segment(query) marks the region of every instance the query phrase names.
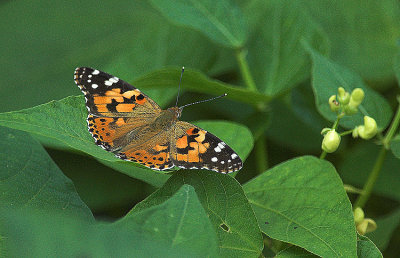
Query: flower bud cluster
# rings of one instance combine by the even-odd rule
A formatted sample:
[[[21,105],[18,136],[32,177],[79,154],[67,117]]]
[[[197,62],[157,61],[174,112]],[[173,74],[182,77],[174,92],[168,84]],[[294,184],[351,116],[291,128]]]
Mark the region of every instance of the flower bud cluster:
[[[337,113],[337,124],[341,118],[346,115],[352,115],[356,113],[365,96],[364,91],[360,88],[356,88],[350,93],[346,91],[343,87],[338,87],[338,95],[333,95],[329,98],[328,102],[331,110],[332,111]],[[372,118],[368,116],[364,116],[364,124],[355,127],[352,131],[344,133],[345,134],[352,133],[353,138],[359,137],[367,140],[372,138],[376,135],[378,130],[376,121]],[[340,144],[341,139],[341,135],[334,129],[338,128],[336,122],[334,128],[324,128],[321,133],[324,136],[321,147],[323,151],[327,153],[331,153],[337,150]]]
[[[356,113],[358,109],[358,107],[362,102],[365,96],[364,92],[361,88],[357,88],[352,91],[350,95],[350,93],[345,91],[344,87],[339,87],[338,89],[338,93],[337,95],[333,95],[329,98],[329,102],[330,108],[333,112],[339,112],[340,108],[341,109],[345,115],[351,115]]]

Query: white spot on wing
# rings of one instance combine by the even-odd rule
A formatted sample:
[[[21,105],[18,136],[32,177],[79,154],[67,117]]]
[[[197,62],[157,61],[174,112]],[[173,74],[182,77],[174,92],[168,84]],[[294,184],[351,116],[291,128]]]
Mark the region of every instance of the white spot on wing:
[[[222,164],[223,164],[226,162],[224,161],[219,162]]]
[[[95,70],[91,73],[94,75],[98,75],[100,73],[99,70]]]
[[[239,156],[235,153],[234,152],[231,156],[232,159],[234,159],[238,157]]]
[[[221,148],[218,146],[214,148],[214,151],[217,152],[221,152]]]
[[[88,75],[88,78],[91,78],[92,76],[93,75]]]
[[[96,84],[92,84],[92,88],[95,89],[99,86]]]
[[[111,78],[108,80],[111,81],[113,83],[117,83],[119,80],[119,78],[115,77]]]
[[[111,86],[113,83],[110,81],[106,81],[104,82],[106,86]]]
[[[218,146],[220,149],[224,149],[226,144],[224,142],[220,142],[219,144],[218,142]]]
[[[218,161],[217,157],[214,157],[210,160],[213,162],[217,162]]]

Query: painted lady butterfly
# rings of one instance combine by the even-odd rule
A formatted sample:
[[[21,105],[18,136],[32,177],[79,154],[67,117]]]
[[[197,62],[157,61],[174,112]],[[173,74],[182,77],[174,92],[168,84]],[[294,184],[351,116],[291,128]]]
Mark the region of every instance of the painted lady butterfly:
[[[118,158],[136,162],[155,170],[165,170],[176,166],[187,169],[207,169],[222,173],[228,173],[236,171],[242,168],[242,162],[240,158],[228,145],[212,134],[192,124],[178,120],[181,114],[182,107],[173,107],[163,110],[153,100],[131,85],[116,77],[92,68],[80,67],[75,70],[74,80],[85,96],[86,104],[89,114],[87,119],[89,131],[98,145],[108,151],[113,152]]]

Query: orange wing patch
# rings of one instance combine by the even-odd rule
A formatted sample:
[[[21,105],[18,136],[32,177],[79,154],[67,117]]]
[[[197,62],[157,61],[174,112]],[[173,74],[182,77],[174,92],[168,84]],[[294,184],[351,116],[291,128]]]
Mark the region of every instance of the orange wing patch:
[[[142,150],[144,149],[136,150],[128,150],[122,153],[116,154],[121,158],[139,163],[143,165],[152,169],[160,170],[164,170],[170,168],[174,166],[170,158],[169,146],[161,145],[158,144],[149,150]]]
[[[89,131],[95,139],[97,144],[108,150],[112,149],[114,145],[113,142],[115,138],[116,132],[116,131],[108,126],[115,120],[112,118],[106,118],[108,117],[100,118],[95,118],[94,116],[90,115],[89,115],[87,120],[88,122]]]

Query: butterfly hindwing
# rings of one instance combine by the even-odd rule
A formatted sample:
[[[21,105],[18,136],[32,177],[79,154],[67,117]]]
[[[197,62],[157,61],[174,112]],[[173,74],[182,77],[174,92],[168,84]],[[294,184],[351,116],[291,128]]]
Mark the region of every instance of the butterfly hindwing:
[[[114,76],[98,70],[86,67],[80,67],[75,70],[74,78],[76,83],[85,95],[86,103],[87,108],[90,114],[99,116],[118,117],[132,116],[132,115],[144,113],[150,115],[161,111],[161,109],[154,101],[137,89],[128,83]]]
[[[178,121],[175,127],[174,142],[171,146],[171,154],[174,165],[188,169],[208,169],[223,173],[230,173],[239,170],[242,166],[242,162],[239,156],[224,142],[214,135],[198,127],[186,122]]]
[[[162,131],[158,133],[148,126],[144,126],[144,127],[137,131],[133,133],[139,136],[139,137],[132,136],[137,140],[131,141],[125,146],[116,153],[116,156],[123,159],[136,162],[152,169],[159,170],[164,170],[172,168],[174,165],[171,160],[170,153],[169,131]]]

